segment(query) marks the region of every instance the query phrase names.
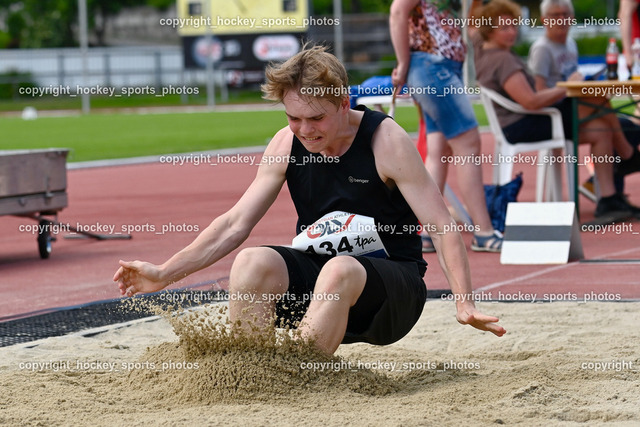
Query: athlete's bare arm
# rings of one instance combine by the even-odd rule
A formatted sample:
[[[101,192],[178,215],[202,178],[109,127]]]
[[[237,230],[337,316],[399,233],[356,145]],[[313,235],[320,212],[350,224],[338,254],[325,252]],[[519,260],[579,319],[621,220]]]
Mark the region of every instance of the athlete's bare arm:
[[[455,295],[458,321],[501,336],[507,331],[496,323],[498,318],[482,314],[476,309],[472,294],[471,276],[465,246],[459,233],[451,228],[455,224],[434,181],[430,177],[411,139],[403,129],[392,120],[388,119],[383,121],[374,135],[373,148],[377,169],[383,181],[389,185],[398,187],[420,222],[427,229],[437,251],[439,262],[445,274],[452,291]]]
[[[239,200],[230,210],[213,220],[211,224],[201,232],[193,242],[161,265],[157,265],[141,261],[120,261],[120,267],[115,274],[113,280],[119,283],[119,288],[122,295],[132,296],[140,292],[146,293],[160,290],[172,283],[182,279],[188,275],[211,265],[228,254],[245,241],[251,231],[275,200],[284,182],[287,165],[286,160],[290,153],[293,135],[287,126],[277,133],[266,148],[255,179]]]

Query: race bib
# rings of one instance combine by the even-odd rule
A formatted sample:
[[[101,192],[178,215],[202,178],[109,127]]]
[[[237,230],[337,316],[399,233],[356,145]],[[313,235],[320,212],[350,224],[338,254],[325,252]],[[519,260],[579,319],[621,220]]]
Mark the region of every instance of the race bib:
[[[346,255],[362,255],[379,258],[387,258],[388,254],[377,231],[376,225],[373,218],[361,215],[338,211],[334,211],[320,218],[294,238],[292,242],[292,248],[304,252],[333,256]]]

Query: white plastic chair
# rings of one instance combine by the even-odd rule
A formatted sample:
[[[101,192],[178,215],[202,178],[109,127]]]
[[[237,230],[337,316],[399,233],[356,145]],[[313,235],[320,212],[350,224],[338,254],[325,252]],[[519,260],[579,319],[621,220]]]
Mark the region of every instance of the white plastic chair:
[[[506,156],[510,158],[524,152],[538,151],[537,162],[536,191],[536,202],[547,201],[557,201],[562,199],[562,164],[566,166],[568,189],[568,201],[574,201],[574,173],[575,163],[566,161],[550,164],[544,161],[546,156],[551,155],[551,149],[564,149],[566,154],[573,154],[573,142],[565,138],[561,113],[555,108],[542,108],[538,110],[527,110],[517,103],[504,97],[493,90],[481,86],[480,94],[490,127],[495,139],[495,154],[493,174],[493,180],[495,184],[504,185],[513,179],[513,162],[498,162],[499,155]],[[551,119],[552,139],[535,142],[509,143],[503,133],[494,106],[494,102],[512,112],[524,114],[548,115]]]

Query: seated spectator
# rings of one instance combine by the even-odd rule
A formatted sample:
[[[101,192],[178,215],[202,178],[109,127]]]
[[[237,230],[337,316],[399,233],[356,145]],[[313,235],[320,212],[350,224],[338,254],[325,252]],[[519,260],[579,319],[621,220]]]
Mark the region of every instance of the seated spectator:
[[[477,30],[470,31],[475,53],[475,63],[477,79],[480,84],[499,93],[530,110],[546,107],[557,107],[562,114],[565,134],[567,138],[572,138],[572,109],[564,88],[556,87],[536,91],[534,77],[529,74],[523,61],[511,50],[517,39],[520,9],[517,4],[509,0],[493,0],[481,9],[479,13],[483,23]],[[580,143],[590,144],[592,153],[595,159],[608,159],[614,156],[614,143],[621,161],[617,166],[619,171],[629,172],[640,170],[640,153],[630,145],[617,125],[613,125],[610,115],[589,121],[580,125]],[[601,197],[597,204],[595,216],[618,219],[634,216],[640,217],[640,209],[629,204],[622,194],[616,192],[613,180],[613,163],[604,161],[594,163],[595,173],[599,181]],[[496,111],[507,140],[515,142],[533,142],[551,138],[550,118],[546,116],[517,114],[496,105]],[[580,79],[580,75],[569,75],[569,80]]]
[[[558,82],[565,81],[578,70],[578,52],[576,43],[569,35],[570,21],[574,16],[574,11],[571,0],[543,0],[540,6],[542,21],[545,27],[545,35],[534,42],[529,51],[528,66],[534,76],[536,92],[549,88],[555,87]],[[626,118],[617,118],[612,114],[606,116],[606,120],[612,120],[610,126],[621,128],[625,137],[633,147],[637,147],[640,140],[638,136],[640,128]],[[616,191],[622,193],[624,188],[623,175],[618,173],[614,164],[614,180]],[[617,131],[614,136],[614,148],[625,151],[626,141]],[[606,97],[584,99],[589,103],[596,104],[603,103],[611,109],[611,105]],[[594,110],[586,105],[580,105],[581,116],[586,116]],[[578,73],[575,77],[583,79],[582,75]]]

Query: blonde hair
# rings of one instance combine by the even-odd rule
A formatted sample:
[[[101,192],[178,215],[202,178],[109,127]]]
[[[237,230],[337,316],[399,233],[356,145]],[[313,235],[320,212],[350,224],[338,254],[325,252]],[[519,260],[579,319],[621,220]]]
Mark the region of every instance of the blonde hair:
[[[517,4],[509,0],[493,0],[480,9],[480,15],[483,19],[479,29],[480,34],[484,40],[488,40],[489,35],[495,28],[495,23],[499,23],[499,17],[504,15],[513,17],[518,19],[521,15],[521,9]]]
[[[265,69],[266,82],[261,87],[264,99],[281,102],[289,91],[296,90],[301,96],[323,98],[338,107],[349,93],[347,71],[335,56],[327,51],[326,47],[320,45],[309,47],[305,44],[303,50],[281,64],[271,64]]]

